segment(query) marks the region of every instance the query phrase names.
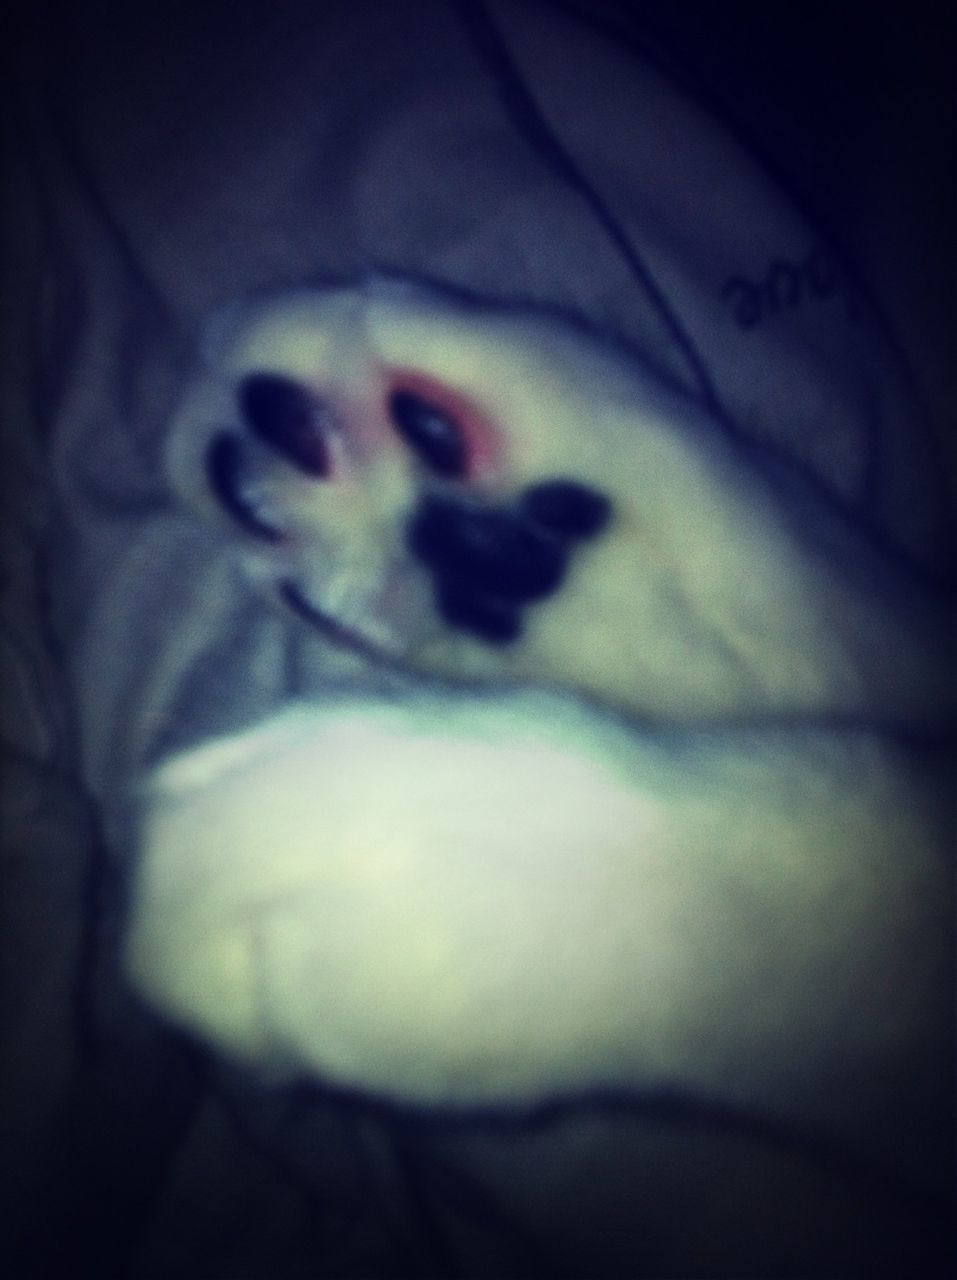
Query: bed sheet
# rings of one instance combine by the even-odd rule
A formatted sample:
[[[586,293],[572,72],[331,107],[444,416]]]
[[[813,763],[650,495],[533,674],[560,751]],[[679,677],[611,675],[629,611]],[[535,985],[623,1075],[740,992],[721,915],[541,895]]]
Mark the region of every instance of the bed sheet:
[[[700,100],[627,6],[421,0],[85,7],[69,14],[38,9],[21,31],[11,107],[5,324],[6,570],[2,585],[4,665],[7,1147],[13,1217],[28,1227],[29,1266],[44,1274],[235,1277],[437,1275],[701,1275],[768,1274],[786,1240],[788,1275],[828,1262],[852,1274],[940,1255],[940,1205],[813,1141],[666,1097],[547,1107],[529,1117],[447,1121],[317,1089],[275,1095],[153,1021],[123,989],[111,957],[122,914],[130,789],[145,766],[165,750],[367,673],[293,622],[267,611],[235,578],[225,550],[175,508],[161,474],[162,433],[207,310],[259,287],[347,277],[377,267],[464,286],[497,300],[557,303],[622,336],[709,407],[722,425],[780,448],[918,576],[933,576],[949,510],[940,421],[915,369],[851,259]]]

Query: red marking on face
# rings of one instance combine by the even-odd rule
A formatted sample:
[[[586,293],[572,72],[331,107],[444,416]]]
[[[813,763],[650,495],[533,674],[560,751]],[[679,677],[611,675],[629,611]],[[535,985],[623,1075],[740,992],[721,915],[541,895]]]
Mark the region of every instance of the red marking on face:
[[[426,401],[457,426],[465,443],[466,459],[466,472],[463,478],[471,480],[485,478],[501,468],[505,449],[503,433],[491,417],[480,409],[473,398],[431,375],[412,369],[388,369],[386,373],[384,387],[384,402],[387,403],[394,393],[408,392]]]

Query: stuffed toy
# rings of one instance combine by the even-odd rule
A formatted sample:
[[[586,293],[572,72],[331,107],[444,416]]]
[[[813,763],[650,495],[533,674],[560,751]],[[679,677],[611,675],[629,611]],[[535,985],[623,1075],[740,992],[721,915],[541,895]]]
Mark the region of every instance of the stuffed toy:
[[[935,1036],[932,975],[947,945],[947,905],[933,891],[946,833],[935,827],[932,777],[902,764],[894,736],[932,734],[943,711],[934,611],[874,545],[772,450],[747,442],[613,339],[554,309],[505,307],[410,280],[374,276],[248,300],[217,315],[169,436],[168,473],[184,502],[234,545],[236,561],[258,589],[307,629],[398,679],[387,695],[356,682],[170,755],[143,785],[125,964],[137,989],[164,1014],[277,1081],[308,1077],[425,1104],[505,1104],[599,1086],[677,1085],[858,1136],[869,1131]]]

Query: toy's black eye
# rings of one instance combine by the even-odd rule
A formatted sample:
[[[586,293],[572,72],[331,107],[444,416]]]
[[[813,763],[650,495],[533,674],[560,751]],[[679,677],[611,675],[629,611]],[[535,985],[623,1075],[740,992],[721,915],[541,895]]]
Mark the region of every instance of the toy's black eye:
[[[242,380],[239,389],[239,401],[244,418],[256,436],[299,468],[314,477],[328,476],[330,470],[329,457],[323,434],[322,408],[306,388],[285,376],[264,372],[249,375]]]
[[[573,539],[591,538],[601,532],[610,519],[612,508],[609,499],[603,494],[577,481],[562,479],[555,479],[542,482],[525,490],[520,503],[521,512],[534,524],[558,537]]]
[[[242,440],[231,431],[218,431],[211,441],[204,458],[207,481],[212,492],[223,508],[246,531],[266,540],[281,541],[283,534],[271,525],[257,512],[255,504],[248,499],[245,493],[247,475]]]
[[[390,416],[403,440],[433,472],[444,477],[455,478],[465,476],[468,462],[466,443],[461,429],[454,419],[418,395],[407,391],[399,391],[392,394],[389,401]]]

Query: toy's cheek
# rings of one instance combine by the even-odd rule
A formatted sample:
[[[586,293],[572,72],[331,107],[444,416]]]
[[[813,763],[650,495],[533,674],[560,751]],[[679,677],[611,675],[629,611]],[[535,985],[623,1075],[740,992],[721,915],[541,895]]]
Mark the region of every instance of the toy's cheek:
[[[389,429],[427,471],[441,478],[478,481],[501,473],[507,461],[503,428],[469,395],[423,371],[403,368],[386,370],[382,382],[382,412]]]

